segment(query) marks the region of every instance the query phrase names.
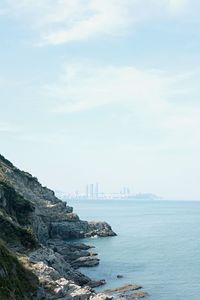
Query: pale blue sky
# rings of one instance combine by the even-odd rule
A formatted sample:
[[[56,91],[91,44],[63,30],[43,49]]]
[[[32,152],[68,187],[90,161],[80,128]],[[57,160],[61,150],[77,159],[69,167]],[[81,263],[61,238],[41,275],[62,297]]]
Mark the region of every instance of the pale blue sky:
[[[0,92],[0,152],[21,168],[30,171],[44,183],[52,188],[67,191],[84,190],[87,182],[99,182],[104,191],[118,191],[124,185],[129,186],[133,192],[150,192],[172,199],[200,199],[199,181],[200,177],[200,95],[199,90],[200,68],[200,2],[195,0],[27,0],[2,0],[0,4]]]

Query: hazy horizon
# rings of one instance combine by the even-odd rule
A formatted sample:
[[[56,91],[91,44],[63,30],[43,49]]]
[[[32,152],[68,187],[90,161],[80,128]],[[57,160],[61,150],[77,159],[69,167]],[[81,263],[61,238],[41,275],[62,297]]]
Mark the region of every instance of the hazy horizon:
[[[200,176],[200,162],[199,158],[200,144],[200,116],[199,81],[200,75],[199,64],[200,32],[199,28],[200,2],[196,0],[73,0],[40,0],[39,2],[31,0],[2,0],[0,6],[0,35],[1,39],[0,58],[1,67],[0,72],[0,153],[13,162],[16,166],[33,174],[45,185],[55,190],[72,191],[77,189],[84,190],[86,183],[99,182],[106,192],[119,190],[123,186],[128,186],[134,192],[153,193],[167,199],[200,200],[199,180]]]

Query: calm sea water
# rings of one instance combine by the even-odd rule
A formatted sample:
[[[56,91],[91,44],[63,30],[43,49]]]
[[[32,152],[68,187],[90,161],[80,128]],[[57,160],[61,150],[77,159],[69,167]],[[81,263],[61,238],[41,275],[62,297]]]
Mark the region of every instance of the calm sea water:
[[[89,220],[106,220],[118,235],[118,237],[85,239],[84,242],[95,246],[101,260],[100,265],[94,268],[87,268],[81,269],[84,273],[95,279],[106,279],[107,285],[103,289],[122,285],[126,283],[134,283],[141,284],[147,292],[151,295],[149,299],[154,300],[200,300],[200,202],[156,201],[106,200],[74,200],[69,202],[82,219]],[[124,276],[121,280],[115,277],[120,273]]]

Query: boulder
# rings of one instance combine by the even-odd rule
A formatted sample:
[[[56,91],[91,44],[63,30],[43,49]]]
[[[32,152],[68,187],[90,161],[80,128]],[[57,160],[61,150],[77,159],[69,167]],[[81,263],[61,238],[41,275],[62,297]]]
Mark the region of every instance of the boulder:
[[[117,276],[118,280],[119,279],[123,278],[123,275],[119,274]]]

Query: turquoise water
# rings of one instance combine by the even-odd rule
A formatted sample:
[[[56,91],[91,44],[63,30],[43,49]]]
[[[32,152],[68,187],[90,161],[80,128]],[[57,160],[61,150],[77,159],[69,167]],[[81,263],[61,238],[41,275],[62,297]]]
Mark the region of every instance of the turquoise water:
[[[155,300],[200,300],[200,202],[156,201],[106,200],[74,200],[69,202],[82,219],[89,220],[106,220],[118,235],[118,237],[85,239],[86,242],[95,246],[101,260],[100,265],[94,268],[87,268],[81,269],[84,273],[95,279],[106,279],[107,285],[103,289],[122,285],[126,283],[134,283],[141,284],[147,292],[151,295],[148,299]],[[125,277],[121,279],[116,278],[117,274],[121,274]]]

